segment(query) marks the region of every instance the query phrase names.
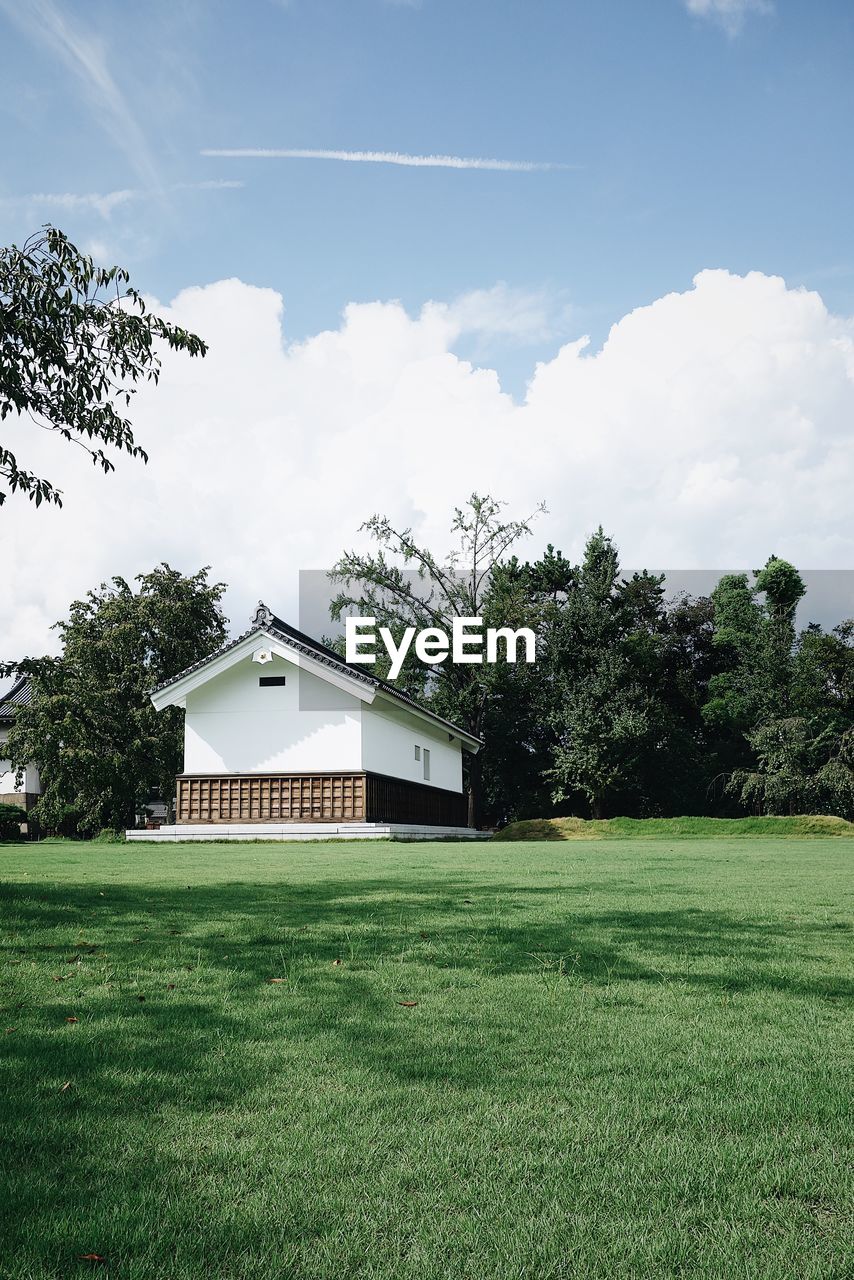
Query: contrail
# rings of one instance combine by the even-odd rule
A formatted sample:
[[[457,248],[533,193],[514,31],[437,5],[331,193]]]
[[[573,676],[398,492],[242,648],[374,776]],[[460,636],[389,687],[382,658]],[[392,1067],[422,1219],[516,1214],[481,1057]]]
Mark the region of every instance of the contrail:
[[[296,149],[236,148],[230,149],[219,148],[215,149],[203,149],[200,154],[207,157],[228,158],[294,159],[313,159],[384,164],[415,167],[429,167],[474,170],[487,170],[513,172],[530,172],[567,169],[573,166],[549,162],[520,161],[485,158],[475,158],[445,155],[415,155],[398,152]]]

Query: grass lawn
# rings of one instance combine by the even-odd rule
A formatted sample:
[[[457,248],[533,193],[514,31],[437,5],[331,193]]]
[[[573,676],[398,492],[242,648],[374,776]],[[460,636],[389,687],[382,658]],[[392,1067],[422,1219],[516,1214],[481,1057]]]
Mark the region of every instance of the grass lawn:
[[[458,845],[52,845],[0,847],[2,1153],[0,1275],[19,1280],[102,1272],[120,1277],[277,1277],[484,1280],[691,1277],[827,1280],[852,1276],[852,844],[847,840],[765,838]]]
[[[565,817],[525,820],[512,823],[493,836],[498,841],[537,840],[656,838],[729,838],[733,836],[765,836],[792,837],[821,836],[854,839],[854,824],[838,817],[822,815],[800,815],[791,817],[773,816],[733,818],[689,817],[663,818],[618,818],[593,820]]]

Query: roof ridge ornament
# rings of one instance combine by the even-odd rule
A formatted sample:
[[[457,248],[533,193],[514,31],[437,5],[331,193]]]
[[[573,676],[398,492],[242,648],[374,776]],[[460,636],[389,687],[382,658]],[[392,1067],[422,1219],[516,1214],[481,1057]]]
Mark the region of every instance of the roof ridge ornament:
[[[254,616],[252,622],[253,627],[266,627],[272,624],[274,616],[272,612],[260,599]]]

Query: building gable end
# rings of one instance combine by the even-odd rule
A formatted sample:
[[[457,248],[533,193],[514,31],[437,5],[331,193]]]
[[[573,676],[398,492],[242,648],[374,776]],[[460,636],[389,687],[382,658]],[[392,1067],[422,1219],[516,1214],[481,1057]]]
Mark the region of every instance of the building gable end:
[[[186,676],[152,693],[151,700],[157,711],[169,706],[185,707],[188,695],[238,663],[251,657],[256,650],[265,649],[365,703],[372,703],[377,690],[370,685],[339,671],[301,651],[276,635],[259,629],[251,633],[226,651],[212,657],[210,661],[188,672]]]

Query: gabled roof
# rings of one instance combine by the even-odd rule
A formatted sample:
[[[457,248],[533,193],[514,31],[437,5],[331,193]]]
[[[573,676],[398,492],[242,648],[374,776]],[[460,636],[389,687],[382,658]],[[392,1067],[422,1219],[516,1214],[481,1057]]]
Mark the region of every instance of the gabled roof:
[[[156,687],[152,692],[152,698],[240,646],[253,635],[266,635],[278,640],[312,660],[350,679],[361,683],[369,689],[380,692],[414,711],[419,715],[430,719],[475,751],[482,745],[481,739],[440,716],[398,689],[392,684],[368,673],[364,668],[348,662],[333,650],[293,627],[275,615],[260,601],[250,628],[235,639]]]
[[[30,705],[32,700],[32,690],[29,677],[25,676],[19,678],[8,692],[0,700],[0,724],[10,724],[14,722],[19,707]]]

